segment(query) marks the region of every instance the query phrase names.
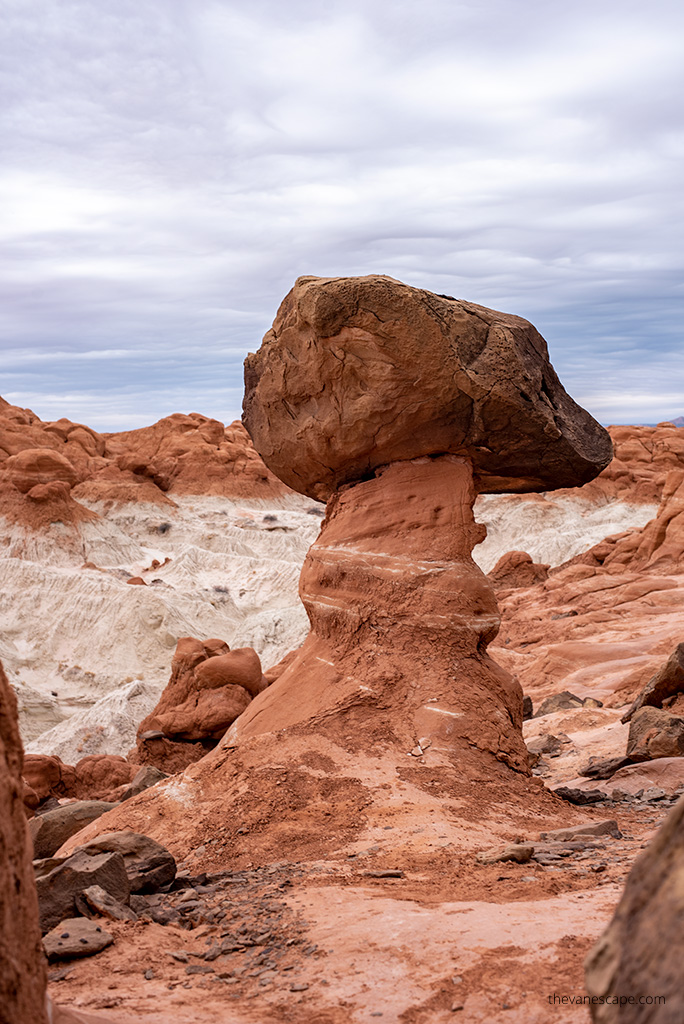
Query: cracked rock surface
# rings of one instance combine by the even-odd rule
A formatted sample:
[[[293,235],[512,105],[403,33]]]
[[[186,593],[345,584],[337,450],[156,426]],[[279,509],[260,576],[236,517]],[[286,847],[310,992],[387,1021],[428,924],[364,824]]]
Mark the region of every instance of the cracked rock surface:
[[[351,278],[300,277],[282,303],[258,353],[248,355],[245,366],[244,422],[267,467],[291,488],[325,501],[340,485],[367,477],[380,465],[434,453],[466,455],[473,460],[480,492],[526,492],[581,485],[598,474],[613,457],[609,434],[567,395],[550,364],[545,340],[526,319],[413,287],[383,275]]]

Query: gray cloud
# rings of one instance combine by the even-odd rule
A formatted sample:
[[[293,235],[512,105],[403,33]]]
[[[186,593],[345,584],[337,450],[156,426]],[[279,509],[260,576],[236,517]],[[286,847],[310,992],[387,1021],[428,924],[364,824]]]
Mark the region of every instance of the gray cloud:
[[[528,316],[546,337],[556,366],[569,391],[603,421],[651,421],[684,412],[681,312],[683,14],[675,2],[530,3],[490,0],[473,5],[430,0],[421,5],[385,0],[326,4],[189,0],[61,0],[6,0],[0,122],[5,143],[0,179],[0,328],[4,351],[0,392],[45,417],[67,415],[107,430],[145,424],[169,412],[192,409],[230,420],[239,414],[242,357],[256,346],[297,274],[387,273],[413,284]]]

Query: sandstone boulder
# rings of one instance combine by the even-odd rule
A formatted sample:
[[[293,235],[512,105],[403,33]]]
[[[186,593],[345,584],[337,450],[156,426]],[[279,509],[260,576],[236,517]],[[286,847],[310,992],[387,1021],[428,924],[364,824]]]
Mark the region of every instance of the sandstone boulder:
[[[487,851],[483,851],[477,855],[477,860],[484,864],[491,864],[503,862],[512,862],[522,864],[526,863],[531,860],[535,849],[532,844],[515,843],[498,849],[492,849]]]
[[[684,718],[655,707],[643,707],[635,713],[631,719],[627,747],[627,757],[633,762],[664,758],[684,756]]]
[[[662,707],[664,701],[680,693],[684,693],[684,643],[680,643],[675,649],[667,661],[649,681],[622,718],[623,723],[629,721],[638,709],[645,706]]]
[[[27,833],[23,802],[22,769],[23,751],[18,729],[16,700],[0,664],[0,1017],[15,1024],[46,1024],[45,996],[47,980],[44,960],[41,949],[36,893],[31,866],[30,843]]]
[[[62,845],[68,839],[104,813],[117,805],[104,801],[77,801],[65,804],[57,808],[32,818],[29,824],[36,858],[51,857]]]
[[[88,918],[105,917],[115,920],[123,920],[134,921],[138,920],[138,915],[128,906],[117,900],[99,885],[94,885],[85,889],[75,900],[76,907],[80,914]]]
[[[259,657],[253,649],[245,648],[231,651],[224,641],[213,639],[202,642],[190,637],[179,639],[172,663],[171,677],[154,711],[143,720],[139,726],[137,762],[155,765],[163,770],[178,770],[178,763],[174,756],[176,752],[159,746],[156,741],[188,744],[207,743],[214,745],[249,704],[252,698],[266,686]],[[183,767],[207,753],[207,746],[199,746],[190,751],[179,751]]]
[[[130,783],[121,787],[115,794],[115,799],[119,801],[127,800],[150,788],[169,776],[151,765],[144,765],[137,770],[135,775]]]
[[[123,857],[131,893],[154,892],[173,881],[176,874],[176,863],[174,857],[164,846],[148,836],[131,832],[113,832],[103,834],[78,849],[84,853],[92,855],[108,852],[117,853]]]
[[[684,916],[684,798],[679,800],[653,841],[633,866],[628,877],[623,895],[612,921],[586,959],[586,984],[589,994],[598,998],[591,1008],[594,1024],[676,1024],[684,1018],[684,990],[681,984],[681,923]],[[619,996],[634,996],[634,1002],[620,1002]],[[654,1002],[653,996],[661,997],[665,1002]]]
[[[608,836],[616,838],[622,838],[616,819],[604,819],[604,820],[584,822],[570,827],[540,832],[540,840],[566,841],[589,836],[593,837]]]
[[[122,756],[106,754],[94,754],[81,758],[74,766],[74,779],[65,794],[81,800],[112,800],[114,792],[120,787],[129,784],[138,771],[137,766],[132,765]]]
[[[388,277],[375,275],[357,278],[300,278],[285,299],[259,351],[246,359],[243,421],[266,465],[291,488],[325,501],[343,484],[367,478],[382,465],[437,453],[450,453],[472,459],[480,491],[538,491],[578,485],[597,475],[613,457],[608,434],[566,394],[549,362],[545,342],[531,324],[521,318],[402,284]]]
[[[545,699],[540,705],[533,717],[538,718],[562,710],[572,710],[583,706],[583,699],[566,690]]]
[[[35,449],[26,449],[7,459],[6,466],[13,484],[22,493],[27,493],[37,485],[45,485],[56,481],[65,483],[69,487],[73,487],[78,479],[77,471],[66,456],[49,448],[37,448]]]
[[[74,786],[76,775],[74,768],[63,763],[59,757],[53,755],[33,754],[27,754],[24,758],[23,776],[26,782],[36,794],[40,803],[44,801],[49,797],[63,797],[69,795]]]
[[[126,871],[124,859],[120,853],[114,852],[89,853],[79,850],[59,864],[49,872],[36,879],[38,895],[41,929],[44,934],[66,918],[76,915],[76,898],[85,890],[94,885],[98,885],[120,902],[127,902],[130,894],[130,885]]]
[[[497,588],[516,588],[529,587],[548,578],[549,565],[534,562],[530,555],[523,551],[509,551],[502,556],[491,571],[487,574],[493,585]]]

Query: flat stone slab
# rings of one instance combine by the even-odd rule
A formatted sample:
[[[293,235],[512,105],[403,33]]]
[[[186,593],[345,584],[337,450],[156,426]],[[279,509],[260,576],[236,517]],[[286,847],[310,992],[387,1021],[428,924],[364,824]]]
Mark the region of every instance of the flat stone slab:
[[[540,839],[561,841],[570,840],[576,837],[609,835],[615,838],[620,838],[621,834],[616,819],[602,819],[604,820],[582,823],[571,827],[541,832]]]
[[[492,849],[478,853],[476,858],[480,863],[487,864],[491,864],[510,861],[522,864],[528,862],[532,857],[534,853],[534,846],[531,844],[511,844],[507,846]]]
[[[113,943],[113,936],[96,922],[82,917],[65,919],[43,937],[43,946],[49,961],[65,960],[94,955]]]

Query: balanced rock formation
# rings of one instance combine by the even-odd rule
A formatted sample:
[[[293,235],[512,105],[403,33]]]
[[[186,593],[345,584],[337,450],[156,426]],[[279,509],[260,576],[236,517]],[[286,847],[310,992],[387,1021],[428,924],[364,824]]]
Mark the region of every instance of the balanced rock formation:
[[[45,997],[47,981],[45,963],[41,947],[36,893],[31,863],[31,852],[23,806],[22,770],[23,752],[18,730],[16,701],[0,665],[0,1016],[14,1024],[45,1024],[47,1018]]]
[[[202,642],[190,636],[179,639],[173,660],[170,680],[153,712],[144,719],[139,726],[137,750],[129,755],[132,761],[171,771],[178,770],[199,759],[216,744],[236,718],[246,709],[253,697],[266,687],[259,657],[251,647],[231,651],[224,641],[215,639]]]
[[[500,620],[492,588],[471,558],[472,549],[484,536],[471,511],[478,490],[524,491],[579,484],[600,472],[613,454],[609,435],[568,397],[550,366],[544,341],[527,321],[409,287],[382,276],[352,279],[300,278],[282,304],[259,352],[246,358],[245,422],[266,464],[293,488],[330,501],[320,535],[306,557],[299,590],[312,626],[305,645],[267,692],[248,709],[227,736],[225,743],[309,720],[325,730],[331,702],[361,701],[354,726],[368,737],[420,752],[431,746],[461,768],[483,753],[526,773],[528,757],[521,736],[522,694],[517,683],[486,656],[486,647],[497,634]]]

